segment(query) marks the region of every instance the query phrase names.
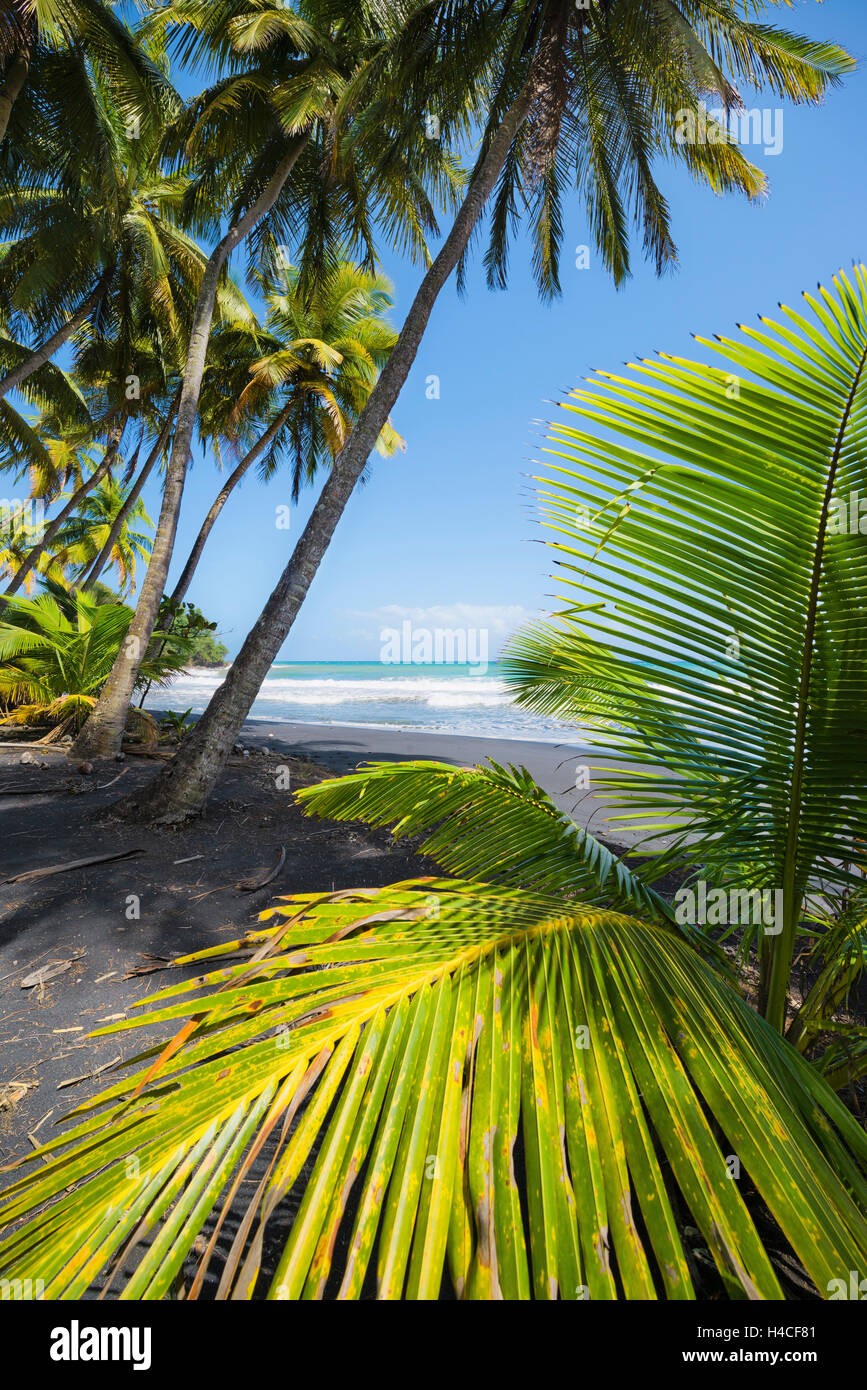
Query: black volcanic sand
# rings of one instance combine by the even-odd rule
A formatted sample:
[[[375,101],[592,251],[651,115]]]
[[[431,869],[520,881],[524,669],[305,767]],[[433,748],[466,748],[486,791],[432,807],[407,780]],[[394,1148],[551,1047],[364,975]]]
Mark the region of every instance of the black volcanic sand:
[[[441,872],[436,865],[413,852],[412,841],[395,842],[388,830],[310,820],[277,785],[277,769],[289,765],[292,788],[350,771],[365,761],[427,758],[466,766],[490,758],[527,767],[564,810],[598,834],[605,827],[603,806],[590,793],[574,791],[574,766],[590,755],[584,747],[361,728],[251,720],[241,738],[252,756],[233,756],[204,814],[180,829],[138,827],[111,818],[109,808],[118,797],[149,781],[161,764],[140,756],[98,765],[90,775],[80,774],[60,750],[0,746],[0,1166],[30,1150],[34,1133],[41,1143],[54,1136],[56,1120],[115,1078],[92,1075],[119,1057],[130,1058],[169,1034],[139,1029],[89,1041],[86,1032],[129,1011],[132,1004],[194,967],[127,976],[183,954],[244,935],[274,897],[295,892],[383,886],[396,881]],[[5,879],[33,869],[126,850],[139,851],[134,857],[88,866],[41,879],[11,883]],[[69,961],[70,967],[43,984],[24,990],[20,982],[40,966]],[[258,892],[239,891],[235,886],[241,879],[259,879],[277,863],[284,846],[287,860],[274,880]],[[24,754],[39,761],[20,763]]]
[[[124,978],[131,971],[243,935],[273,898],[290,892],[378,886],[439,871],[433,864],[392,840],[389,832],[308,820],[276,785],[276,767],[288,764],[294,788],[341,769],[286,760],[286,756],[233,757],[204,815],[182,829],[146,829],[125,824],[104,814],[118,795],[150,780],[159,764],[130,755],[123,764],[99,764],[91,775],[80,775],[59,752],[39,751],[46,768],[19,764],[23,750],[0,747],[0,878],[95,855],[138,850],[136,857],[93,865],[40,879],[0,884],[0,1165],[29,1151],[36,1126],[40,1143],[54,1137],[53,1123],[77,1104],[115,1079],[104,1074],[58,1089],[63,1080],[87,1076],[120,1056],[129,1058],[169,1033],[140,1030],[88,1041],[86,1033],[161,986],[180,978],[180,969]],[[49,962],[69,960],[71,967],[41,985],[24,989],[21,980]],[[277,864],[283,846],[287,860],[268,887],[251,893],[232,886],[242,879],[260,879]],[[27,794],[3,793],[9,785],[27,788]],[[140,917],[135,921],[132,895],[138,897]],[[104,786],[122,770],[123,778],[110,787]]]

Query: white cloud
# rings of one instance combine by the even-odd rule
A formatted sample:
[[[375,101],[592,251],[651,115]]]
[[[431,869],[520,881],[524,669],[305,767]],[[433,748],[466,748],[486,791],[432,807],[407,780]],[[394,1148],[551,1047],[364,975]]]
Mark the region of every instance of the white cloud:
[[[346,610],[347,616],[372,625],[371,629],[355,629],[355,635],[378,638],[382,628],[400,628],[404,621],[409,620],[414,628],[432,630],[438,629],[487,630],[491,647],[497,647],[520,628],[538,616],[521,605],[478,605],[462,603],[444,605],[418,606],[391,604],[364,611]]]

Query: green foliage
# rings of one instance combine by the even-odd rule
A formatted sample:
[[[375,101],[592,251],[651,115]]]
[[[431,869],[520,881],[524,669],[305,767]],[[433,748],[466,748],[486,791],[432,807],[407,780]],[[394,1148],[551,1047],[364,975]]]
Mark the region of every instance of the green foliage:
[[[280,265],[272,274],[255,276],[268,310],[264,327],[253,331],[230,326],[212,335],[209,367],[204,375],[200,409],[200,430],[204,438],[225,439],[233,450],[251,443],[271,422],[280,419],[280,427],[258,464],[260,476],[267,481],[285,459],[291,467],[293,501],[298,498],[302,485],[312,481],[321,465],[338,457],[398,337],[385,317],[393,302],[393,288],[386,278],[341,259],[323,273],[312,287],[303,285],[298,269]],[[404,446],[400,434],[388,423],[377,440],[377,452],[386,457]]]
[[[818,891],[839,902],[867,871],[867,744],[861,731],[867,727],[867,550],[862,537],[836,522],[867,489],[867,271],[860,266],[804,300],[811,317],[785,307],[739,339],[698,340],[724,360],[720,366],[667,357],[633,364],[628,375],[600,373],[566,402],[567,419],[552,428],[548,451],[558,462],[541,484],[543,515],[558,562],[563,606],[553,619],[512,642],[505,668],[519,704],[593,728],[595,742],[627,765],[596,775],[598,793],[646,836],[648,882],[675,867],[724,886],[783,892],[784,921],[777,935],[758,933],[767,1015],[782,1028],[795,942],[808,899]]]
[[[65,569],[71,569],[78,580],[85,577],[94,559],[100,554],[112,527],[126,499],[126,490],[118,480],[108,476],[84,498],[76,511],[56,536],[52,546],[54,561]],[[152,541],[146,531],[133,529],[136,524],[151,530],[154,526],[140,497],[127,514],[108,559],[108,564],[115,569],[120,593],[124,597],[134,589],[137,561],[149,559]]]
[[[192,712],[192,706],[182,712],[167,711],[159,722],[160,735],[163,740],[179,743],[194,725],[190,719]]]
[[[0,699],[13,709],[4,722],[41,724],[77,730],[88,716],[109,673],[131,622],[133,610],[121,602],[102,601],[84,592],[70,592],[51,581],[37,598],[14,597],[5,600],[0,617]],[[142,665],[140,681],[166,682],[189,660],[189,649],[183,637],[158,632]]]
[[[187,664],[199,666],[223,666],[228,653],[227,648],[215,638],[217,624],[205,618],[200,609],[192,603],[178,603],[167,596],[161,603],[158,626],[171,632],[173,636],[183,643],[187,656]]]
[[[12,1231],[0,1247],[0,1273],[42,1278],[48,1299],[79,1299],[104,1270],[113,1282],[142,1238],[122,1298],[166,1298],[212,1214],[218,1217],[187,1296],[197,1296],[228,1211],[236,1205],[218,1296],[246,1298],[259,1286],[265,1235],[276,1212],[292,1223],[267,1293],[270,1298],[360,1297],[375,1282],[378,1298],[438,1298],[446,1274],[459,1296],[471,1299],[782,1298],[785,1265],[763,1240],[755,1218],[763,1203],[820,1293],[867,1257],[867,1138],[827,1085],[673,930],[563,899],[457,880],[426,880],[382,889],[293,896],[272,909],[267,929],[187,958],[209,971],[135,1003],[134,1017],[100,1028],[99,1035],[189,1018],[167,1047],[77,1110],[72,1129],[21,1162],[40,1166],[5,1189],[0,1204]],[[698,1229],[710,1272],[701,1277],[682,1229]],[[265,1173],[250,1193],[244,1186],[259,1151],[265,1156]],[[740,1180],[732,1180],[729,1155],[738,1155]]]

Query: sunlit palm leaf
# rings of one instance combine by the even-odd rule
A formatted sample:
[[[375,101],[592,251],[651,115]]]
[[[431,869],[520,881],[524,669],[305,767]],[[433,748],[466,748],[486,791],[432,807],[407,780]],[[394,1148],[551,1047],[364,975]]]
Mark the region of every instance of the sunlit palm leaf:
[[[597,788],[629,820],[661,835],[681,829],[659,870],[676,860],[702,866],[726,882],[784,893],[784,928],[772,947],[773,1011],[778,1027],[804,894],[815,877],[838,889],[859,881],[852,869],[867,870],[867,667],[867,543],[851,521],[852,499],[867,494],[867,275],[859,265],[807,300],[812,318],[781,306],[780,321],[765,319],[742,340],[700,341],[729,359],[722,368],[670,357],[633,364],[630,376],[601,372],[565,406],[580,423],[553,425],[549,452],[564,461],[542,485],[543,513],[561,569],[565,607],[554,621],[513,641],[505,668],[520,704],[600,729],[596,742],[627,760],[627,769],[597,773]]]
[[[44,1279],[47,1298],[79,1298],[126,1249],[135,1267],[120,1296],[147,1299],[165,1297],[209,1218],[238,1198],[258,1146],[267,1165],[227,1257],[220,1294],[249,1298],[261,1273],[264,1226],[299,1183],[304,1192],[268,1291],[271,1298],[357,1297],[374,1282],[379,1298],[437,1298],[446,1270],[457,1292],[467,1298],[693,1298],[697,1288],[682,1224],[698,1228],[722,1289],[735,1297],[780,1298],[782,1287],[752,1218],[757,1200],[766,1205],[820,1292],[867,1257],[865,1135],[818,1076],[673,931],[563,901],[452,881],[428,880],[386,889],[290,898],[271,911],[276,924],[252,937],[253,959],[220,967],[237,943],[198,954],[219,968],[151,996],[139,1025],[193,1016],[159,1058],[77,1110],[78,1126],[24,1161],[42,1166],[7,1189],[2,1200],[7,1221],[29,1218],[0,1245],[2,1276]],[[338,1257],[337,1236],[351,1236]],[[149,1232],[145,1253],[132,1249]]]
[[[602,899],[654,916],[671,917],[669,906],[600,841],[559,810],[525,770],[493,764],[488,767],[458,768],[442,762],[374,763],[344,777],[319,783],[298,793],[297,799],[307,812],[335,820],[357,820],[376,826],[393,825],[395,836],[427,834],[418,848],[451,873],[471,879],[550,892],[580,894],[584,902]]]

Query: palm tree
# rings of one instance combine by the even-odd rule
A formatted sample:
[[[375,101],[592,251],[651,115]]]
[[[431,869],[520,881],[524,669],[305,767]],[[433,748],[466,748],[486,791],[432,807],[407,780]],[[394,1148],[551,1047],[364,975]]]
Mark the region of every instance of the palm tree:
[[[114,339],[124,380],[132,369],[132,349],[146,315],[166,346],[180,352],[207,258],[178,222],[189,181],[183,169],[168,177],[161,162],[162,134],[128,133],[121,113],[93,76],[89,76],[88,128],[79,165],[63,180],[55,172],[63,156],[59,131],[39,145],[32,186],[0,194],[0,234],[10,241],[0,265],[0,299],[8,332],[0,342],[0,357],[7,369],[0,382],[0,396],[20,387],[69,340]],[[19,335],[38,339],[35,348],[15,341]]]
[[[179,128],[185,156],[201,152],[211,207],[204,207],[197,189],[191,202],[199,230],[214,223],[214,160],[222,159],[221,193],[231,205],[228,230],[218,238],[203,275],[188,345],[184,375],[154,546],[125,651],[120,655],[98,705],[75,744],[74,756],[99,756],[115,750],[122,734],[125,712],[137,677],[136,654],[145,651],[158,616],[170,563],[196,419],[218,284],[228,259],[273,208],[298,161],[310,145],[316,125],[333,120],[335,106],[359,62],[358,40],[367,18],[334,22],[334,6],[317,0],[299,5],[297,13],[281,6],[264,16],[240,3],[213,8],[181,0],[158,11],[153,22],[184,45],[193,29],[192,51],[235,69],[225,83],[205,93]]]
[[[3,722],[50,725],[47,740],[51,742],[79,728],[89,714],[127,632],[133,611],[125,604],[78,591],[73,593],[49,579],[45,591],[34,598],[17,597],[6,602],[0,620],[0,699],[14,707]],[[174,634],[157,649],[156,642],[142,664],[142,679],[167,683],[188,658],[189,646],[180,635]],[[132,710],[127,713],[133,727],[143,728],[150,719]]]
[[[147,562],[150,550],[150,538],[145,531],[131,529],[135,523],[152,530],[153,524],[139,495],[131,507],[126,507],[127,492],[119,480],[109,475],[83,499],[77,512],[55,538],[54,560],[75,573],[86,588],[92,587],[98,577],[91,568],[111,539],[111,546],[105,561],[116,570],[118,594],[123,598],[134,590],[137,561]],[[124,518],[119,528],[114,527],[120,515]]]
[[[470,72],[475,78],[464,95],[485,118],[480,154],[454,224],[417,293],[392,354],[327,481],[285,569],[225,680],[175,759],[127,809],[129,814],[172,820],[202,809],[265,677],[292,625],[337,525],[410,370],[438,294],[465,254],[483,209],[493,198],[492,237],[486,260],[491,283],[504,283],[509,240],[520,195],[529,203],[533,219],[534,265],[543,295],[557,292],[563,171],[575,170],[602,258],[618,283],[629,273],[627,203],[633,197],[648,252],[659,271],[675,259],[666,203],[652,176],[652,162],[659,154],[683,159],[693,174],[718,191],[735,188],[755,197],[763,188],[762,177],[728,138],[702,144],[678,143],[677,126],[685,111],[697,112],[700,99],[712,90],[729,109],[740,104],[735,78],[762,84],[794,101],[815,101],[853,65],[845,51],[761,26],[726,10],[633,0],[580,9],[565,0],[470,4],[427,5],[418,9],[453,67],[450,83],[446,61],[436,88],[447,128],[457,105],[451,93]],[[420,40],[409,26],[406,43]]]
[[[50,555],[54,541],[64,526],[84,502],[89,492],[103,482],[109,475],[118,458],[127,421],[123,415],[120,420],[111,423],[104,430],[104,421],[95,426],[86,442],[89,445],[104,434],[101,460],[89,473],[80,467],[80,451],[76,447],[72,452],[78,463],[78,481],[66,501],[48,524],[40,532],[35,544],[27,551],[11,578],[0,601],[0,612],[5,601],[14,596],[27,579],[31,571],[39,566],[45,556]]]
[[[76,368],[70,382],[79,390],[82,410],[94,433],[107,435],[108,445],[99,469],[81,475],[76,491],[53,520],[41,544],[26,556],[5,593],[13,594],[90,490],[100,484],[113,467],[126,420],[149,418],[157,439],[139,478],[139,492],[165,447],[178,401],[170,411],[166,401],[175,393],[207,258],[178,222],[189,181],[183,170],[169,176],[161,169],[159,139],[128,136],[120,125],[120,112],[109,104],[94,79],[91,89],[93,114],[88,178],[75,191],[39,184],[25,200],[12,196],[0,205],[0,229],[17,238],[0,265],[0,299],[5,300],[7,319],[34,320],[40,328],[78,293],[79,283],[105,264],[98,315],[87,331],[76,329]],[[20,387],[27,398],[41,402],[49,391],[53,416],[63,374],[45,360],[41,349],[32,353],[7,339],[0,343],[0,356],[17,363],[4,381]],[[242,294],[224,272],[217,281],[216,308],[222,322],[251,325],[255,320]],[[62,336],[69,338],[75,315],[64,323]],[[66,416],[71,416],[72,403],[63,398]],[[3,402],[14,425],[19,417]],[[80,437],[80,421],[72,421]],[[93,577],[104,567],[104,556]]]
[[[119,144],[138,146],[132,165],[158,148],[165,120],[179,109],[181,99],[128,27],[100,0],[74,0],[60,8],[39,0],[21,0],[6,7],[0,34],[0,62],[5,76],[0,89],[0,217],[5,233],[22,239],[24,244],[8,248],[0,300],[8,301],[11,284],[18,309],[40,329],[37,341],[27,346],[5,341],[0,356],[6,369],[0,383],[0,396],[9,393],[50,358],[99,310],[117,274],[118,217],[130,213],[113,182],[120,158]],[[147,193],[139,199],[138,216],[146,221]],[[21,285],[21,263],[29,254],[30,269]],[[34,235],[34,218],[43,236]],[[138,231],[143,251],[146,233]],[[29,301],[35,287],[38,301]]]
[[[62,7],[48,0],[7,0],[0,23],[0,146],[5,142],[16,155],[37,132],[49,128],[66,131],[68,141],[74,142],[78,133],[76,118],[82,111],[81,87],[91,69],[109,86],[126,119],[147,133],[160,126],[175,97],[169,83],[129,28],[114,12],[114,7],[99,0],[64,0]]]
[[[363,407],[398,335],[383,319],[392,302],[392,288],[383,276],[370,274],[344,260],[322,275],[309,294],[302,286],[298,269],[287,268],[275,278],[260,276],[260,288],[268,308],[265,332],[244,335],[234,331],[213,335],[214,361],[204,377],[201,418],[214,420],[216,406],[223,404],[223,430],[234,437],[242,420],[245,438],[252,434],[251,421],[258,421],[260,430],[220,490],[206,516],[171,598],[179,604],[184,599],[211,531],[235,487],[257,461],[264,479],[272,476],[286,454],[292,463],[292,498],[296,501],[303,483],[312,481],[323,461],[338,456],[351,427]],[[387,424],[376,447],[385,457],[403,444],[391,426]]]
[[[98,581],[110,559],[130,517],[134,514],[139,505],[141,494],[155,466],[164,457],[170,435],[179,394],[178,390],[171,405],[166,413],[162,427],[157,434],[151,449],[121,504],[115,514],[101,550],[96,556],[82,583],[83,588],[92,588]]]

